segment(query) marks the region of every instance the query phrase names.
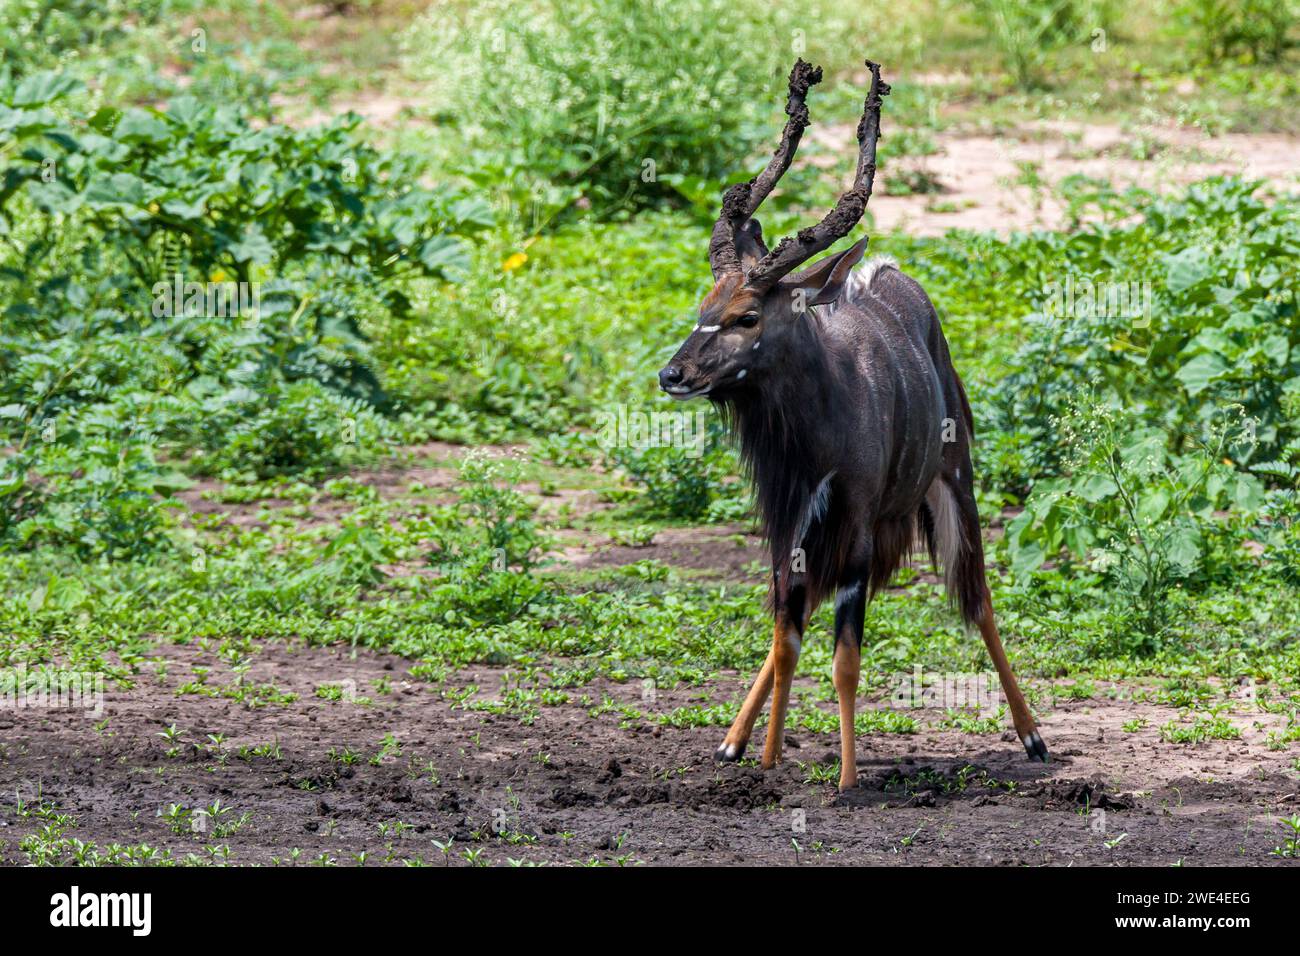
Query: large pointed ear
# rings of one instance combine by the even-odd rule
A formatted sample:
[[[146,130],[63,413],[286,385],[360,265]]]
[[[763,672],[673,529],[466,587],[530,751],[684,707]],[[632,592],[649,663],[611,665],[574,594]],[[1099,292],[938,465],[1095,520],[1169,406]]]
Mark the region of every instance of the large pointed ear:
[[[824,304],[837,300],[852,269],[861,261],[868,243],[868,237],[864,237],[843,252],[828,256],[801,272],[781,280],[781,285],[787,289],[806,289],[805,305],[812,306]]]
[[[746,272],[754,265],[768,254],[768,249],[765,244],[762,235],[762,228],[757,219],[749,218],[736,230],[735,241],[736,249],[741,262],[742,272]]]

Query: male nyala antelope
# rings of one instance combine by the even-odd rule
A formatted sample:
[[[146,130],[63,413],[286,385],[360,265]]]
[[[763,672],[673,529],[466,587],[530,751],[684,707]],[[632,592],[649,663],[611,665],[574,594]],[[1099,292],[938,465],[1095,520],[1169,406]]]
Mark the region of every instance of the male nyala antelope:
[[[1031,759],[1047,760],[1047,752],[1009,665],[996,627],[985,573],[971,462],[972,414],[933,306],[920,285],[883,257],[860,266],[868,238],[795,274],[793,270],[852,231],[872,194],[882,97],[890,92],[877,64],[867,60],[872,79],[857,132],[859,147],[854,183],[821,223],[767,249],[755,213],[789,166],[809,120],[805,97],[822,72],[799,59],[790,74],[786,124],[773,158],[759,177],[728,188],[708,248],[715,285],[699,306],[699,323],[658,376],[662,389],[679,400],[707,395],[731,424],[753,483],[773,564],[772,599],[775,621],[772,649],[716,755],[719,761],[739,760],[769,693],[773,700],[761,766],[768,770],[781,758],[787,701],[806,623],[822,600],[836,592],[833,679],[839,701],[843,790],[856,785],[854,714],[866,604],[922,542],[943,572],[949,597],[968,625],[978,626],[999,675],[1017,732]]]

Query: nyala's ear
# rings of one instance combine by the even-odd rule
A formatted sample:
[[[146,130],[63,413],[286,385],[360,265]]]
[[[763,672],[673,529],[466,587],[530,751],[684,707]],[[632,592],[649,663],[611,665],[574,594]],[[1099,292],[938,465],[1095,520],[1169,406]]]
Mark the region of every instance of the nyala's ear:
[[[835,301],[840,295],[852,269],[861,261],[868,243],[868,237],[864,237],[851,247],[839,253],[826,257],[800,273],[781,280],[781,285],[789,289],[805,289],[805,305],[814,306]]]
[[[768,254],[768,250],[763,240],[761,226],[757,219],[749,218],[736,230],[735,243],[736,249],[741,262],[742,272],[748,272],[754,265]]]

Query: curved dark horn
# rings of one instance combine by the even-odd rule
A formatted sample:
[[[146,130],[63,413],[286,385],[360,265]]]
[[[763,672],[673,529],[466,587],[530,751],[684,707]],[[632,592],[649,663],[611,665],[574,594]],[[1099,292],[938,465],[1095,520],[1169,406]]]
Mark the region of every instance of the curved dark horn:
[[[780,142],[767,166],[760,175],[747,182],[733,185],[724,192],[721,213],[714,227],[709,246],[709,260],[715,280],[728,273],[740,273],[741,267],[735,244],[735,231],[753,215],[791,164],[803,133],[810,121],[805,99],[809,88],[822,80],[822,71],[799,58],[791,70],[788,81],[788,98],[785,110],[789,118],[784,127]]]
[[[794,239],[784,237],[770,253],[754,266],[746,276],[746,286],[757,291],[766,291],[788,273],[850,232],[863,215],[872,192],[876,167],[876,148],[880,133],[880,117],[883,97],[889,94],[890,86],[881,80],[879,64],[867,59],[866,63],[871,73],[871,85],[864,103],[864,111],[857,128],[859,153],[852,187],[840,197],[835,206],[818,225],[799,231]]]

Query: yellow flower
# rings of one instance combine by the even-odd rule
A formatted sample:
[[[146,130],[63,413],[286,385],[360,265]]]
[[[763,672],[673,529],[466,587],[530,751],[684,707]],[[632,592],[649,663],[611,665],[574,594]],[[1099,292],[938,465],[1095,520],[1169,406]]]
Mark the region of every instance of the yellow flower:
[[[210,274],[210,281],[215,282],[222,282],[227,281],[228,275],[221,269],[219,268]]]
[[[509,257],[503,262],[502,267],[503,271],[512,271],[520,267],[528,260],[528,256],[522,252],[517,252]]]

